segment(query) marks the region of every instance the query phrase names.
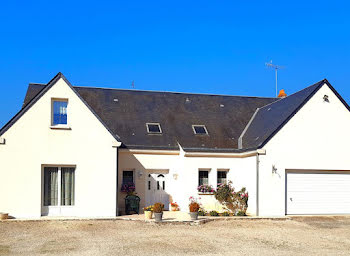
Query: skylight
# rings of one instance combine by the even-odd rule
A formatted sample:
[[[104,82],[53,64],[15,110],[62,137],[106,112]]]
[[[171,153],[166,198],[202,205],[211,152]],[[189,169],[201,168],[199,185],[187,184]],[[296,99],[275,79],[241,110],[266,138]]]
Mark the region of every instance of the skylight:
[[[192,129],[193,127],[194,134],[199,135],[197,134],[202,135],[208,135],[208,132],[205,126],[206,125],[192,125]]]
[[[148,133],[153,134],[161,134],[162,132],[161,128],[159,123],[146,123],[147,131]]]

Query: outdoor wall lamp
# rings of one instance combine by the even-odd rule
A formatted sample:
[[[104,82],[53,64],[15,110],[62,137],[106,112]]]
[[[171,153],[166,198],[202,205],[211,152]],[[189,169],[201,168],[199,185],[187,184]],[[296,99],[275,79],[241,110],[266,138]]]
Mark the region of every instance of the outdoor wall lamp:
[[[141,178],[143,175],[143,171],[139,170],[137,173],[139,178]]]
[[[277,174],[277,169],[275,165],[272,165],[272,174]]]

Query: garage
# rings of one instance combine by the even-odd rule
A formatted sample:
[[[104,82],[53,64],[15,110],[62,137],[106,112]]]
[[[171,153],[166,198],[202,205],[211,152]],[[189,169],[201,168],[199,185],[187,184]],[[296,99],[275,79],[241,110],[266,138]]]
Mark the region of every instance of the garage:
[[[287,171],[286,176],[286,214],[350,214],[350,171]]]

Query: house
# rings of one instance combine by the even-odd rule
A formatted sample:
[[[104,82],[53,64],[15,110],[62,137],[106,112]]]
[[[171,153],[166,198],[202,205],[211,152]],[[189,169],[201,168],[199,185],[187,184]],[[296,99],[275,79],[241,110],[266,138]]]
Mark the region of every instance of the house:
[[[121,191],[122,185],[130,182],[135,184],[136,190],[141,199],[141,207],[160,201],[168,208],[170,202],[177,202],[183,211],[188,211],[188,200],[190,196],[200,197],[203,204],[210,208],[219,207],[213,195],[197,193],[197,185],[208,184],[216,187],[218,183],[231,181],[236,189],[246,187],[249,194],[248,213],[261,216],[282,216],[288,214],[350,214],[350,164],[348,155],[350,119],[349,106],[326,79],[289,96],[281,98],[248,97],[111,89],[72,86],[60,72],[47,84],[30,84],[22,108],[0,131],[0,211],[4,211],[17,218],[37,218],[45,216],[110,217],[123,213],[125,193]]]

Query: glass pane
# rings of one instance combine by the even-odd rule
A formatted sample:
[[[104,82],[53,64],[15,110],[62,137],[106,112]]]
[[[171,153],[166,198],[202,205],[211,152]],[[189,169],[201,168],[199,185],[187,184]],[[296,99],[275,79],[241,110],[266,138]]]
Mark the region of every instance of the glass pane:
[[[75,193],[75,181],[74,168],[62,168],[61,171],[61,205],[74,205]]]
[[[44,170],[44,206],[54,206],[58,204],[58,179],[57,181],[58,175],[58,168],[56,167],[45,167]]]
[[[208,185],[208,171],[199,171],[199,185]]]
[[[206,130],[204,126],[194,126],[195,133],[198,134],[207,134]]]
[[[67,124],[67,106],[68,102],[66,101],[54,101],[53,104],[53,125],[63,124]]]
[[[217,184],[226,184],[227,182],[227,172],[225,171],[218,171],[217,174]]]
[[[147,125],[148,127],[148,131],[151,133],[158,133],[162,132],[160,130],[160,125],[156,124],[149,124]]]
[[[122,183],[125,184],[133,183],[134,180],[133,175],[134,175],[133,171],[123,171],[123,178]]]

